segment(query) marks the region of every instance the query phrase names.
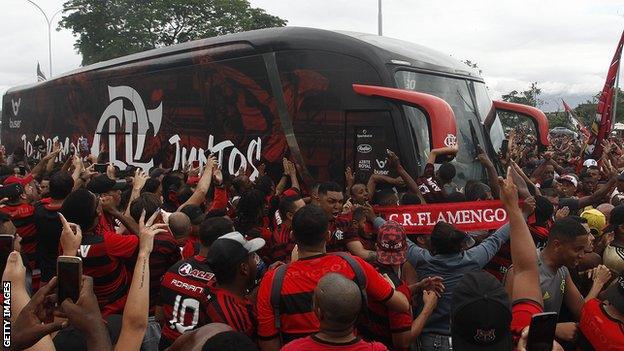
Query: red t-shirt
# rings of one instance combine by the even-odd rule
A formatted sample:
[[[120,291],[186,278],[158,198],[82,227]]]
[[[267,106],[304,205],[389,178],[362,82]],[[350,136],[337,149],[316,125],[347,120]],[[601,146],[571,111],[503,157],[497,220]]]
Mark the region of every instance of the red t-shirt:
[[[444,202],[444,194],[441,188],[435,179],[435,169],[433,164],[427,163],[425,167],[424,172],[422,176],[416,179],[416,182],[418,186],[420,191],[427,203],[439,203]]]
[[[182,258],[187,259],[199,254],[200,248],[201,248],[201,244],[198,237],[194,236],[188,236],[185,244],[182,250]]]
[[[624,350],[624,324],[608,315],[604,309],[602,302],[597,299],[592,299],[585,303],[581,312],[579,328],[585,340],[597,351],[609,351]]]
[[[209,323],[223,323],[229,325],[236,331],[244,333],[251,338],[255,340],[256,332],[256,326],[257,324],[253,304],[250,300],[235,295],[224,289],[213,286],[208,288],[206,309],[206,313]]]
[[[154,238],[153,250],[152,251],[149,258],[150,274],[150,288],[149,295],[150,315],[152,315],[154,306],[159,305],[159,301],[161,282],[163,275],[167,272],[169,268],[182,259],[182,257],[176,240],[170,232],[166,230],[166,232],[156,234]]]
[[[349,252],[346,245],[350,242],[355,241],[359,241],[359,236],[351,228],[351,213],[338,216],[335,220],[330,222],[328,228],[330,235],[326,245],[326,252]]]
[[[286,263],[290,262],[291,253],[294,248],[295,244],[290,235],[291,233],[291,226],[282,223],[273,233],[270,239],[265,246],[268,248],[266,257],[262,257],[268,265],[274,262],[280,261]]]
[[[132,257],[137,252],[139,241],[137,236],[131,235],[124,236],[113,233],[109,233],[104,235],[84,234],[77,255],[82,258],[83,264],[83,274],[93,278],[94,292],[97,298],[103,316],[105,317],[111,314],[122,314],[124,305],[117,302],[126,298],[130,282],[130,274],[124,264],[123,259]]]
[[[258,334],[259,338],[270,339],[278,336],[280,331],[285,342],[293,340],[298,337],[306,336],[319,331],[319,322],[312,309],[312,299],[314,290],[319,280],[327,273],[338,273],[343,275],[348,279],[355,279],[355,274],[347,262],[343,259],[335,255],[322,254],[315,256],[308,257],[292,263],[287,267],[281,291],[280,306],[280,312],[281,330],[275,328],[275,315],[270,301],[273,279],[275,270],[268,271],[262,279],[258,292],[257,302]],[[358,257],[352,256],[358,262],[366,276],[366,290],[369,301],[385,302],[392,297],[394,290],[386,280],[376,271],[374,267]]]
[[[378,341],[384,344],[391,350],[400,350],[393,347],[392,334],[405,332],[411,330],[412,322],[413,321],[411,313],[407,312],[399,312],[391,310],[381,303],[377,301],[369,301],[367,314],[362,314],[362,319],[360,324],[358,324],[358,332],[365,340]],[[411,296],[408,285],[401,280],[391,267],[383,266],[378,266],[377,271],[381,274],[387,274],[389,278],[393,281],[397,291],[405,295],[409,301]]]
[[[512,308],[512,317],[511,328],[510,328],[514,344],[517,344],[521,336],[522,330],[530,325],[533,314],[543,313],[543,307],[539,303],[532,300],[524,299],[523,300],[514,301]]]
[[[313,335],[303,338],[297,339],[287,344],[281,348],[281,351],[357,351],[387,351],[388,349],[382,344],[378,342],[367,342],[356,337],[353,341],[346,343],[333,343],[322,340]]]

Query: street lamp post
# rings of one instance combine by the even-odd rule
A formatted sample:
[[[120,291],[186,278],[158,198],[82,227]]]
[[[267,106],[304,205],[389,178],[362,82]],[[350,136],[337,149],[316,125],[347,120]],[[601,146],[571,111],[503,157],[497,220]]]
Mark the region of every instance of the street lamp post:
[[[382,19],[383,21],[382,12],[382,0],[378,0],[378,35],[381,36],[382,36],[383,32],[382,28],[383,26]]]
[[[50,17],[48,17],[44,10],[37,4],[31,0],[26,0],[37,8],[41,12],[45,19],[48,26],[48,42],[49,64],[49,75],[51,79],[52,73],[52,62],[51,39],[51,27],[55,16],[64,11],[74,9],[79,9],[79,7],[70,7],[66,9],[61,9],[57,11]]]

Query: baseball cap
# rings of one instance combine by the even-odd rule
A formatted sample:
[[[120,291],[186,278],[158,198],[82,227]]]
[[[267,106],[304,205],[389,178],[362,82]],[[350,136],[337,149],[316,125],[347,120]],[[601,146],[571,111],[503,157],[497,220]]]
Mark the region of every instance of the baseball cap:
[[[624,313],[624,274],[620,274],[618,277],[606,291],[605,294],[606,300],[608,300],[610,304],[616,308],[619,312]]]
[[[598,165],[597,161],[594,159],[588,159],[583,162],[583,167],[597,167]]]
[[[88,184],[87,189],[96,194],[102,194],[112,190],[121,190],[125,189],[126,185],[126,181],[124,180],[115,181],[115,180],[109,178],[107,175],[102,174],[93,178]]]
[[[207,263],[214,271],[222,271],[226,270],[230,267],[239,263],[250,254],[255,252],[265,246],[265,240],[261,238],[255,238],[247,241],[244,236],[239,232],[232,232],[221,236],[210,245],[210,250],[207,256]]]
[[[482,271],[466,273],[458,283],[453,293],[451,309],[451,329],[453,348],[459,350],[479,350],[508,351],[513,349],[510,327],[512,316],[508,295],[500,282],[490,274]]]
[[[581,212],[581,217],[586,219],[589,226],[592,234],[597,237],[602,235],[603,230],[606,226],[606,219],[605,215],[601,212],[595,209],[589,209]]]
[[[622,173],[618,175],[617,178],[618,181],[624,181],[624,173]]]
[[[613,232],[617,227],[623,224],[624,224],[624,205],[619,205],[612,209],[609,220],[609,225],[602,231],[605,233]]]
[[[575,188],[576,186],[577,188],[578,183],[577,179],[573,175],[567,174],[559,177],[558,180],[559,182],[566,181],[567,181],[573,184]]]
[[[202,210],[200,206],[191,204],[183,207],[180,211],[181,212],[187,215],[191,221],[192,225],[197,225],[201,224],[205,217],[205,213]]]
[[[12,175],[6,178],[3,183],[5,185],[16,184],[16,183],[20,184],[24,186],[28,184],[33,180],[33,177],[30,173],[23,177]]]
[[[394,221],[388,221],[379,228],[377,238],[377,258],[378,262],[384,265],[392,265],[394,266],[403,264],[406,260],[407,243],[405,230],[401,225]]]

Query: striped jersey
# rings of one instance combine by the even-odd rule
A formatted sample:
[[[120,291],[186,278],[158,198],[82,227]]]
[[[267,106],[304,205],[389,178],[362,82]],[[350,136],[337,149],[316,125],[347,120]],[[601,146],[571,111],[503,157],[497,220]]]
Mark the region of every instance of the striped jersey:
[[[207,323],[205,312],[207,289],[209,285],[213,285],[215,281],[213,272],[206,262],[206,257],[197,255],[178,262],[167,270],[161,282],[159,303],[162,308],[165,324],[162,329],[160,349],[164,349],[169,346],[183,333]]]

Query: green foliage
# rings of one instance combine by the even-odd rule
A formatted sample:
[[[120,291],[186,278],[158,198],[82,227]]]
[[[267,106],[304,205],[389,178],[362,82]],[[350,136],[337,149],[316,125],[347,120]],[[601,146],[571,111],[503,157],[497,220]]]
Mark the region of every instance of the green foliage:
[[[82,64],[85,65],[155,48],[193,40],[255,29],[285,26],[287,21],[269,14],[258,8],[252,8],[247,0],[68,0],[63,7],[68,11],[58,25],[62,28],[70,29],[78,38],[75,47],[83,56]]]
[[[543,100],[539,99],[541,93],[541,89],[537,87],[538,82],[533,82],[528,90],[520,92],[514,90],[509,93],[501,96],[503,101],[523,104],[535,107],[539,107],[543,104]]]

